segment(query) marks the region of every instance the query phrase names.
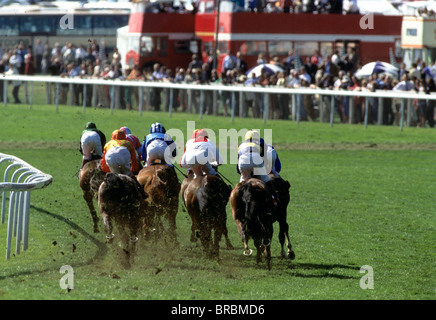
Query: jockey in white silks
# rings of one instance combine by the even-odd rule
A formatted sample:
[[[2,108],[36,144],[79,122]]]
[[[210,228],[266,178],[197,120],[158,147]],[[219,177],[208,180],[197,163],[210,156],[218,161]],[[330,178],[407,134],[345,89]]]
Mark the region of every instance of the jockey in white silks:
[[[239,146],[238,155],[237,172],[241,174],[240,182],[244,182],[253,177],[257,178],[264,182],[273,199],[274,205],[277,206],[277,199],[278,201],[277,193],[268,175],[264,160],[264,149],[265,145],[261,141],[260,134],[256,131],[252,130],[247,132],[244,139],[245,141]]]
[[[223,160],[216,146],[209,140],[207,131],[203,129],[199,129],[194,131],[192,139],[187,142],[185,148],[185,152],[182,157],[180,163],[181,167],[191,169],[194,173],[194,178],[205,175],[216,175],[219,173],[214,169],[223,164]]]

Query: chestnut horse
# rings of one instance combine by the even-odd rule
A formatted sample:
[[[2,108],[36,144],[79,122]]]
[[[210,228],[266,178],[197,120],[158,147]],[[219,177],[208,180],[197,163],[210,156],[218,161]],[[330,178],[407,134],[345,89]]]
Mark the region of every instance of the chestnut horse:
[[[94,228],[94,233],[98,233],[99,231],[98,225],[99,219],[96,211],[94,206],[93,199],[97,197],[97,193],[100,185],[103,181],[105,174],[100,167],[101,163],[101,159],[91,160],[92,161],[87,162],[79,172],[79,184],[83,192],[83,197],[86,202],[93,220]]]
[[[281,245],[281,253],[282,259],[286,257],[292,260],[295,259],[295,254],[292,248],[289,235],[289,226],[287,222],[287,207],[290,201],[290,192],[289,194],[290,185],[288,181],[278,176],[271,174],[269,176],[272,182],[274,187],[278,193],[279,202],[278,207],[274,210],[273,215],[273,221],[279,223],[279,233],[278,237]],[[285,251],[285,239],[287,242],[287,251]]]
[[[273,205],[271,196],[264,184],[260,179],[252,178],[246,181],[238,183],[232,191],[230,197],[232,215],[244,245],[244,254],[248,256],[252,255],[252,250],[248,248],[248,241],[251,237],[257,250],[257,255],[256,260],[258,264],[261,260],[261,254],[264,254],[266,260],[267,268],[271,270],[271,241],[273,233]]]
[[[132,177],[123,174],[107,173],[98,191],[98,204],[103,220],[106,232],[106,238],[108,243],[112,242],[114,238],[112,221],[114,221],[122,244],[122,249],[121,253],[122,257],[121,262],[125,268],[129,268],[133,262],[133,256],[138,238],[138,233],[142,226],[143,221],[146,214],[146,201],[147,196],[140,185]]]
[[[147,232],[154,231],[157,236],[161,236],[163,231],[163,226],[161,220],[163,216],[168,220],[169,226],[168,235],[177,245],[176,224],[176,217],[178,210],[180,184],[174,169],[165,164],[155,164],[142,168],[137,176],[138,182],[143,186],[145,191],[148,196],[148,209],[149,213],[145,222],[145,227]]]
[[[226,224],[226,206],[229,200],[230,190],[221,178],[211,175],[207,175],[194,178],[192,172],[183,180],[181,193],[184,204],[192,220],[191,232],[191,241],[195,242],[197,239],[195,235],[198,232],[201,243],[206,254],[210,258],[215,257],[219,258],[219,243],[224,233],[227,249],[234,249],[228,237],[228,232]],[[214,234],[212,242],[212,233]]]

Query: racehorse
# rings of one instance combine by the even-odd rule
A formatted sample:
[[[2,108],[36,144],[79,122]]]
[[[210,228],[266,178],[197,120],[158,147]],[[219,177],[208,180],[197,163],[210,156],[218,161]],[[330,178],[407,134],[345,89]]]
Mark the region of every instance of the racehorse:
[[[141,228],[144,217],[146,213],[146,205],[145,200],[147,196],[140,185],[132,177],[123,174],[107,173],[98,191],[98,204],[103,220],[106,232],[106,238],[108,243],[112,242],[114,238],[112,221],[114,221],[120,237],[122,245],[122,256],[121,263],[125,268],[129,268],[133,262],[133,255],[135,251],[136,242],[138,241],[138,233]]]
[[[289,192],[290,186],[289,182],[280,177],[270,173],[269,177],[272,182],[275,189],[277,190],[279,199],[278,206],[273,212],[273,221],[279,223],[279,233],[278,237],[281,245],[281,254],[282,258],[288,257],[289,259],[294,260],[295,258],[295,254],[292,248],[289,235],[289,226],[287,222],[287,207],[290,201],[290,196]],[[284,248],[285,244],[285,239],[287,242],[287,253]]]
[[[261,254],[264,254],[266,260],[267,268],[271,270],[271,241],[273,233],[273,205],[270,193],[266,190],[265,185],[261,180],[254,178],[250,178],[249,180],[238,183],[232,191],[230,197],[232,215],[244,245],[244,255],[251,256],[252,250],[248,248],[248,241],[251,237],[257,250],[257,255],[256,259],[257,263],[261,262]]]
[[[94,234],[99,232],[98,224],[99,218],[96,211],[94,206],[93,199],[97,197],[97,193],[100,185],[103,181],[105,174],[100,167],[101,163],[101,159],[95,159],[87,162],[79,172],[79,183],[81,188],[83,192],[83,197],[87,204],[93,221],[94,227]]]
[[[161,221],[161,217],[165,216],[169,224],[169,228],[168,232],[171,239],[177,244],[176,225],[176,217],[178,210],[179,195],[180,189],[180,184],[174,169],[165,164],[153,164],[140,170],[137,176],[138,182],[143,186],[145,191],[148,196],[148,210],[149,212],[145,221],[145,227],[147,232],[153,232],[159,237],[163,231],[163,226]]]
[[[193,173],[189,173],[182,183],[181,193],[184,204],[192,220],[191,233],[191,241],[194,242],[197,240],[196,233],[198,232],[201,243],[207,256],[211,258],[215,257],[219,258],[219,243],[224,233],[227,249],[234,249],[228,237],[228,232],[226,224],[226,206],[229,199],[230,191],[228,187],[221,178],[213,175],[205,175],[194,178]],[[214,234],[212,242],[212,233]]]

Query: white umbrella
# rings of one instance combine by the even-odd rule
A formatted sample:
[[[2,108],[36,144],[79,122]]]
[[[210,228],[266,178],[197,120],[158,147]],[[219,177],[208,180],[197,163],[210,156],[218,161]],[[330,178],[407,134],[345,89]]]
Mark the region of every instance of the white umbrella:
[[[355,73],[355,75],[358,79],[368,77],[375,73],[376,74],[388,74],[396,78],[398,77],[398,68],[389,63],[376,61],[378,62],[372,62],[365,65],[359,70]]]
[[[246,73],[248,78],[251,78],[253,73],[254,73],[256,77],[259,77],[263,69],[263,72],[267,72],[272,75],[278,72],[282,72],[285,70],[279,66],[271,64],[261,64],[251,69]]]

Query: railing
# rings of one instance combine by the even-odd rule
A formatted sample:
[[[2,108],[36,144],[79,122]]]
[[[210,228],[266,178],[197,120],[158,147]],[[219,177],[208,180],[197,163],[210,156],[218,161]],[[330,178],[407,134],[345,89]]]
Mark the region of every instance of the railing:
[[[33,104],[33,82],[43,82],[47,84],[47,94],[49,94],[51,84],[55,84],[55,100],[56,112],[59,107],[60,84],[83,85],[83,97],[86,97],[87,90],[92,90],[94,98],[97,86],[109,87],[110,98],[110,112],[114,111],[117,98],[117,93],[121,87],[136,87],[146,89],[160,88],[168,90],[169,103],[168,112],[170,118],[173,112],[172,108],[175,90],[186,90],[188,94],[188,105],[191,105],[193,92],[199,92],[199,112],[201,119],[204,114],[206,100],[205,93],[212,91],[212,104],[213,114],[217,114],[218,106],[218,93],[229,92],[232,96],[231,115],[232,123],[236,115],[236,104],[243,105],[243,93],[263,94],[263,122],[267,121],[269,114],[269,103],[271,94],[290,95],[292,103],[292,117],[298,124],[300,120],[301,96],[305,95],[316,96],[319,103],[320,121],[327,119],[333,127],[336,106],[334,97],[364,97],[365,112],[364,119],[365,128],[368,124],[369,98],[381,100],[387,98],[401,100],[400,114],[401,118],[399,124],[401,132],[405,124],[410,126],[413,118],[413,107],[411,101],[416,100],[436,100],[436,94],[426,94],[407,91],[392,91],[378,90],[374,92],[320,89],[308,88],[287,88],[270,86],[266,87],[243,85],[234,85],[230,86],[211,84],[203,85],[163,82],[131,81],[117,80],[66,78],[60,77],[38,76],[7,75],[2,78],[4,86],[4,105],[7,105],[8,81],[23,81],[26,85],[25,89],[27,94],[27,83],[30,83],[30,98],[28,102],[31,108]],[[138,112],[141,116],[143,112],[143,90],[138,90],[139,96]],[[383,112],[383,103],[378,103],[378,124],[382,124],[381,120]],[[349,124],[353,123],[354,103],[350,98],[350,113]],[[86,112],[87,99],[83,98],[83,112]],[[239,117],[243,117],[243,108],[239,107]]]
[[[43,188],[49,185],[52,181],[52,176],[44,173],[18,158],[7,154],[0,153],[0,166],[3,163],[10,163],[5,169],[3,177],[3,182],[0,182],[0,198],[2,199],[1,208],[1,224],[5,224],[6,214],[7,191],[9,193],[8,222],[6,252],[6,260],[10,259],[12,240],[12,236],[16,237],[16,255],[20,254],[21,240],[23,243],[23,251],[27,250],[28,246],[30,198],[30,191]],[[8,181],[10,172],[12,177]]]

